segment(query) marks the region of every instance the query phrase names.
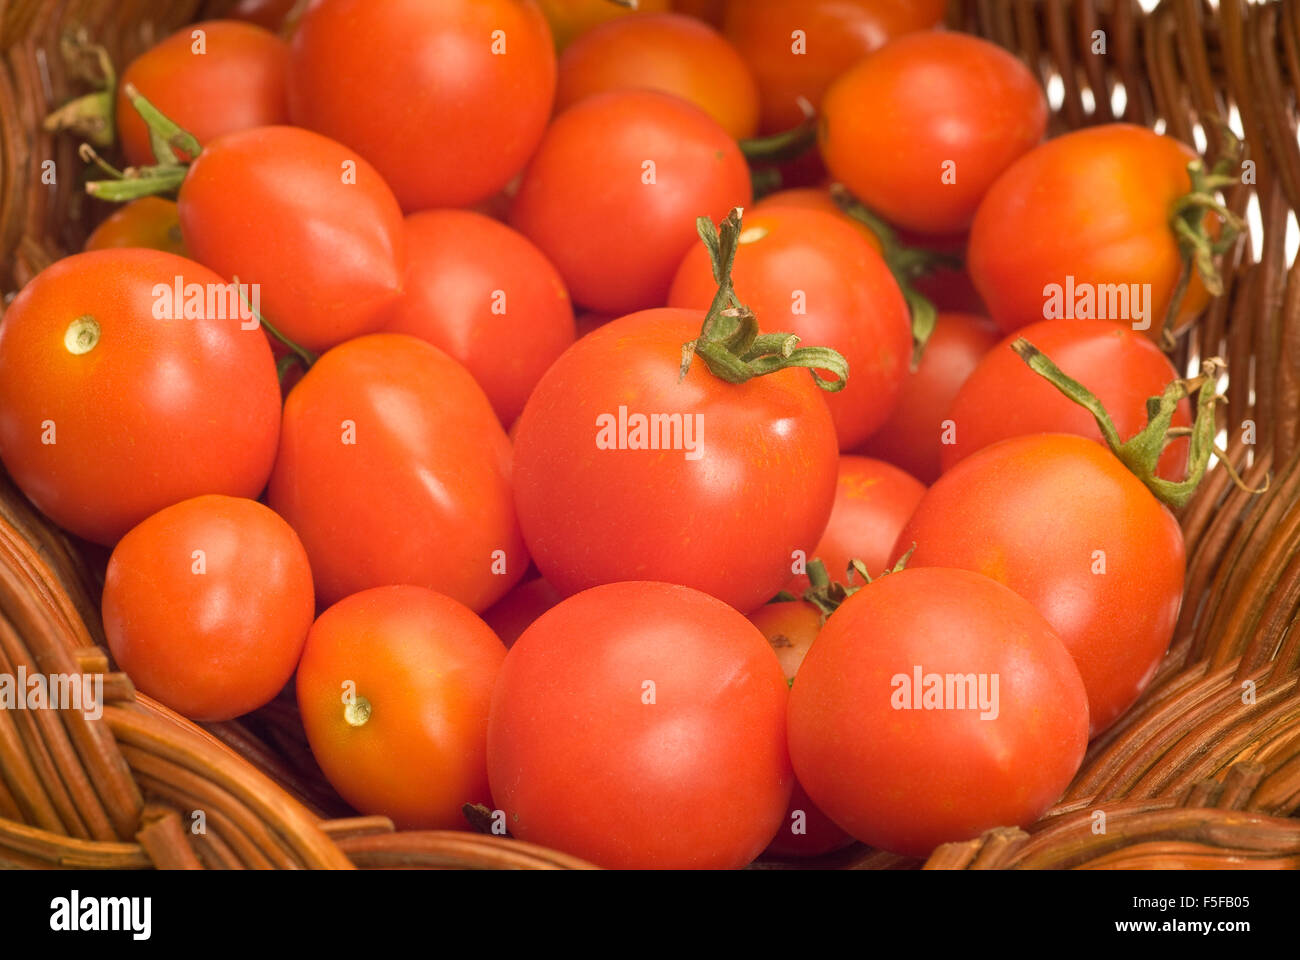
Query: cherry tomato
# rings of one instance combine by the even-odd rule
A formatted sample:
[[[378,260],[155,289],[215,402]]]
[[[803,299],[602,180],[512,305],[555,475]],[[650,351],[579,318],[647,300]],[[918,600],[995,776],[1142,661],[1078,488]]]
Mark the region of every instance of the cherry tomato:
[[[11,304],[0,323],[0,459],[18,486],[53,522],[81,537],[110,547],[131,528],[164,507],[208,492],[255,498],[263,488],[274,458],[279,428],[279,389],[268,341],[255,323],[244,329],[223,279],[195,262],[167,253],[140,248],[85,252],[58,261],[32,279]],[[207,293],[225,296],[224,302],[209,316]],[[171,294],[180,285],[180,303]],[[204,295],[190,300],[187,290]]]
[[[273,31],[278,31],[299,0],[239,0],[225,14],[232,19],[253,23]]]
[[[446,351],[472,373],[505,425],[514,421],[539,377],[574,339],[573,311],[568,294],[557,271],[528,240],[501,223],[471,212],[446,210],[412,214],[405,223],[407,262],[403,295],[391,311],[386,330],[415,335]]]
[[[306,546],[321,603],[331,603],[364,589],[391,584],[412,584],[436,590],[481,611],[505,594],[529,567],[510,500],[510,444],[483,392],[464,368],[434,346],[404,334],[378,334],[352,340],[324,354],[291,392],[285,404],[282,439],[267,493],[269,504],[290,522]]]
[[[520,637],[507,656],[492,696],[486,756],[493,799],[515,837],[559,849],[609,868],[740,868],[756,858],[777,831],[793,785],[785,739],[787,685],[771,648],[753,625],[720,601],[683,587],[647,581],[603,585],[570,598],[545,614]]]
[[[698,360],[680,377],[682,344],[698,336],[704,315],[698,311],[659,309],[626,316],[600,327],[576,343],[543,376],[522,413],[515,442],[515,497],[525,541],[541,574],[564,595],[615,580],[654,578],[695,587],[747,612],[772,597],[788,579],[794,550],[810,551],[826,525],[834,495],[837,458],[834,428],[820,392],[806,370],[790,369],[731,385],[720,379]]]
[[[562,51],[576,38],[597,25],[634,14],[659,13],[670,9],[670,0],[638,0],[634,7],[605,0],[538,0],[541,9],[550,25],[557,47]]]
[[[292,38],[288,104],[292,122],[334,138],[355,149],[380,170],[407,213],[434,207],[467,206],[486,199],[509,183],[533,153],[550,116],[555,87],[556,65],[552,40],[543,15],[531,0],[385,0],[318,0],[303,16]]]
[[[695,17],[720,28],[724,22],[727,0],[672,0],[672,9],[680,13]]]
[[[668,94],[650,91],[617,91],[590,97],[556,117],[526,171],[511,213],[511,224],[531,239],[558,268],[575,301],[593,311],[617,314],[664,305],[673,276],[684,255],[697,240],[696,218],[704,215],[719,221],[733,207],[747,205],[752,195],[748,168],[734,140],[700,109]]]
[[[107,567],[102,604],[105,633],[114,658],[140,690],[187,717],[200,721],[225,721],[270,703],[289,680],[298,662],[315,611],[310,566],[299,539],[285,521],[257,501],[209,494],[169,506],[135,526],[115,547]]]
[[[192,24],[173,34],[134,59],[123,72],[117,94],[116,115],[119,136],[129,164],[143,167],[163,160],[153,154],[148,128],[124,93],[126,85],[131,84],[167,117],[195,136],[204,145],[222,135],[251,128],[288,123],[287,93],[288,47],[278,36],[259,26],[232,20],[215,20]]]
[[[506,650],[488,626],[465,606],[433,590],[412,586],[386,586],[359,592],[331,606],[311,627],[297,675],[297,698],[310,747],[327,779],[347,802],[364,814],[388,816],[401,829],[466,829],[462,805],[487,801],[486,734],[492,690]]]
[[[181,235],[176,203],[162,198],[147,196],[130,202],[117,209],[92,232],[85,244],[85,250],[99,250],[123,247],[143,247],[167,252],[184,257],[189,256]]]
[[[563,596],[543,578],[538,577],[518,585],[484,613],[483,618],[507,647],[511,647],[521,634],[544,613],[560,602]]]
[[[1089,439],[1061,434],[1034,434],[1007,439],[974,453],[948,471],[928,490],[898,540],[896,554],[917,543],[908,567],[955,567],[979,572],[1007,586],[1033,604],[1051,624],[1073,656],[1088,692],[1092,736],[1106,729],[1136,699],[1151,680],[1172,637],[1182,593],[1186,552],[1178,521],[1116,457]]]
[[[753,208],[755,212],[762,212],[777,207],[792,207],[816,210],[833,215],[854,226],[878,253],[882,249],[880,241],[874,232],[864,223],[847,215],[835,201],[828,190],[822,187],[807,186],[783,189],[764,196]]]

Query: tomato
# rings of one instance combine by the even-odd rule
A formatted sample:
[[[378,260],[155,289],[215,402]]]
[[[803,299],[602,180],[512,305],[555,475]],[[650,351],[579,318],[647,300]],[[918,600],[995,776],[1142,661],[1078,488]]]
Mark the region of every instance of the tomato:
[[[620,89],[653,89],[679,96],[706,111],[736,140],[753,136],[758,124],[758,93],[752,74],[738,53],[718,32],[698,21],[679,14],[655,14],[615,20],[593,28],[570,45],[559,61],[556,109],[561,111],[591,94]]]
[[[1062,371],[1092,392],[1110,414],[1120,438],[1126,440],[1147,425],[1146,400],[1158,396],[1179,376],[1172,364],[1148,338],[1105,320],[1047,320],[1025,327],[988,352],[958,392],[947,413],[952,441],[941,447],[941,460],[945,471],[970,454],[1007,437],[1035,433],[1072,433],[1105,443],[1095,418],[1084,408],[1060,393],[1053,385],[1029,368],[1011,348],[1011,341],[1022,336],[1049,357]],[[1173,481],[1184,479],[1189,443],[1185,436],[1169,443],[1160,459],[1159,474]],[[1179,405],[1171,424],[1176,427],[1191,427],[1191,405],[1185,398]]]
[[[537,0],[550,26],[557,46],[562,51],[576,38],[597,25],[633,14],[657,13],[667,11],[670,7],[670,0],[638,0],[634,7],[606,0]]]
[[[912,348],[910,314],[897,283],[879,254],[840,218],[814,210],[772,207],[746,217],[732,276],[737,296],[756,313],[765,332],[794,332],[804,343],[831,346],[848,360],[850,375],[846,389],[826,397],[835,425],[841,449],[851,449],[865,440],[891,413],[906,375]],[[669,306],[707,309],[717,289],[707,248],[698,242],[690,249],[678,270],[668,297]]]
[[[964,259],[968,240],[966,236],[939,237],[914,235],[906,231],[899,231],[898,241],[908,248],[918,248],[950,258],[951,262],[946,263],[941,260],[929,264],[927,271],[914,279],[913,284],[917,292],[931,301],[939,311],[987,316],[987,311],[964,265]]]
[[[733,207],[747,205],[752,195],[748,168],[736,142],[702,110],[675,97],[652,91],[617,91],[590,97],[561,114],[552,124],[525,173],[511,213],[511,224],[531,239],[558,268],[575,301],[593,311],[617,314],[664,305],[674,273],[690,247],[698,242],[696,218],[704,215],[718,221]]]
[[[267,339],[255,323],[245,329],[221,277],[195,262],[158,250],[120,249],[82,253],[59,260],[32,279],[9,306],[0,324],[0,460],[23,492],[55,523],[81,537],[107,546],[160,509],[207,492],[255,498],[264,486],[274,458],[279,428],[279,388]],[[206,301],[171,302],[176,285],[228,296],[209,315]]]
[[[279,30],[296,4],[298,0],[239,0],[225,14],[232,19],[253,23],[272,31]]]
[[[357,593],[328,608],[311,627],[297,675],[297,700],[311,750],[327,779],[347,802],[364,814],[389,816],[400,829],[466,829],[462,805],[487,801],[486,735],[491,692],[505,655],[505,648],[487,625],[465,606],[432,590],[414,586],[385,586]]]
[[[123,247],[143,247],[167,252],[184,257],[189,256],[181,235],[176,203],[162,198],[147,196],[130,202],[117,209],[92,232],[85,244],[85,250],[99,250]]]
[[[405,222],[406,269],[403,295],[390,312],[386,330],[416,335],[439,347],[465,366],[483,388],[503,424],[510,424],[518,415],[538,378],[574,339],[573,309],[559,273],[528,240],[501,223],[472,212],[445,210],[412,214]]]
[[[378,334],[352,340],[323,355],[291,392],[285,403],[282,439],[267,493],[269,505],[287,519],[301,537],[311,562],[319,599],[325,604],[376,585],[409,584],[435,589],[476,610],[484,610],[514,586],[528,568],[510,497],[510,444],[485,395],[466,370],[437,348],[406,334]]]
[[[827,167],[858,199],[893,223],[929,234],[958,233],[969,227],[981,199],[1003,170],[1042,139],[1048,115],[1046,99],[1038,80],[1018,58],[993,43],[961,33],[930,31],[897,38],[868,56],[834,82],[824,97],[818,139]]]
[[[983,357],[998,341],[997,328],[985,318],[968,314],[940,312],[917,369],[905,378],[899,400],[889,420],[869,438],[861,450],[863,454],[894,464],[925,483],[932,483],[940,474],[940,455],[948,410],[959,389]]]
[[[1196,155],[1182,143],[1138,126],[1115,123],[1076,131],[1050,140],[1019,159],[990,188],[977,213],[969,237],[968,270],[994,319],[1007,334],[1042,318],[1091,316],[1127,323],[1158,340],[1183,263],[1169,220],[1174,201],[1191,189],[1187,165]],[[1194,274],[1179,308],[1175,328],[1180,328],[1203,309],[1209,297],[1199,276]],[[1083,298],[1093,301],[1090,312]]]
[[[340,144],[312,132],[289,127],[268,127],[232,134],[209,144],[194,162],[181,187],[178,202],[182,234],[195,259],[228,278],[238,277],[242,284],[258,284],[261,313],[284,335],[313,352],[380,328],[384,313],[400,295],[403,259],[401,211],[387,186],[373,167]]]
[[[723,24],[728,0],[672,0],[672,9],[680,13],[695,17],[720,28]]]
[[[764,196],[753,208],[754,212],[763,212],[776,207],[792,207],[816,210],[839,217],[842,221],[853,225],[878,253],[882,248],[880,240],[872,230],[864,223],[847,215],[838,205],[828,190],[822,187],[807,186],[783,189]]]
[[[227,133],[288,122],[287,90],[288,48],[282,40],[262,27],[232,20],[215,20],[192,24],[169,36],[133,60],[122,74],[116,100],[116,119],[121,143],[130,166],[147,166],[167,158],[155,158],[146,124],[127,98],[124,89],[129,83],[170,119],[205,144]]]
[[[789,711],[789,745],[796,774],[814,802],[852,836],[875,847],[908,856],[925,857],[941,843],[971,839],[996,826],[1029,826],[1062,794],[1082,762],[1087,743],[1088,703],[1078,669],[1048,623],[1030,604],[1005,587],[965,570],[909,569],[880,578],[848,598],[828,620],[806,658],[792,687]]]
[[[625,582],[598,587],[568,599],[541,617],[510,649],[493,692],[488,728],[487,761],[493,801],[506,815],[507,828],[519,839],[556,848],[609,868],[740,868],[756,858],[777,830],[793,784],[785,740],[787,685],[772,650],[756,628],[724,603],[684,587],[652,582]]]
[[[1005,440],[974,453],[946,473],[927,491],[898,540],[896,554],[917,543],[908,567],[955,567],[979,572],[1007,586],[1033,604],[1052,625],[1076,661],[1088,693],[1092,736],[1104,730],[1136,699],[1151,680],[1172,637],[1182,593],[1186,552],[1178,521],[1116,457],[1090,440],[1065,434],[1033,434]]]
[[[699,336],[702,312],[661,308],[623,317],[591,332],[562,355],[540,380],[522,414],[515,442],[515,498],[524,538],[539,570],[563,595],[617,580],[653,578],[697,588],[747,612],[772,597],[788,579],[794,550],[810,551],[826,525],[834,495],[837,457],[833,423],[818,389],[806,370],[789,369],[730,385],[697,360],[680,379],[682,344]]]
[[[483,618],[507,647],[511,647],[521,634],[544,613],[563,599],[560,593],[543,578],[535,578],[517,586],[484,613]]]
[[[169,506],[137,525],[119,541],[108,563],[102,602],[104,629],[113,658],[140,690],[181,714],[198,721],[225,721],[270,703],[292,677],[314,616],[313,587],[308,559],[293,529],[271,510],[254,500],[208,494]]]
[[[381,172],[407,213],[434,207],[468,206],[491,197],[516,175],[534,151],[550,116],[557,68],[550,32],[535,3],[518,0],[385,0],[318,0],[303,16],[291,41],[289,108],[293,123],[328,135],[355,149]]]
[[[945,0],[731,0],[726,13],[725,34],[755,72],[760,94],[761,130],[769,134],[794,127],[804,118],[797,102],[801,96],[817,109],[828,84],[863,57],[898,35],[935,26],[943,17]]]

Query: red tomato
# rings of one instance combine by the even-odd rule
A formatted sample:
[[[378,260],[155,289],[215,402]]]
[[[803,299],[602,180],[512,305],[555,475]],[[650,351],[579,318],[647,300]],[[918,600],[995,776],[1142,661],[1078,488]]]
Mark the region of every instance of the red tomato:
[[[728,0],[672,0],[672,8],[676,11],[705,21],[719,28],[723,25]]]
[[[204,145],[220,136],[245,129],[288,123],[287,96],[288,47],[278,36],[259,26],[231,20],[212,20],[186,26],[143,53],[127,66],[118,88],[116,110],[118,133],[130,166],[146,166],[164,160],[153,153],[147,126],[125,95],[125,87],[130,83],[168,118],[193,135]]]
[[[1116,457],[1088,439],[1061,434],[1034,434],[1007,439],[975,453],[952,468],[930,488],[899,537],[896,554],[917,543],[908,567],[955,567],[979,572],[1011,588],[1042,612],[1074,657],[1087,690],[1093,736],[1110,726],[1150,682],[1171,639],[1181,601],[1186,553],[1178,521]]]
[[[947,414],[953,442],[941,446],[941,461],[945,471],[972,453],[1008,437],[1036,433],[1071,433],[1105,443],[1093,416],[1028,367],[1011,348],[1011,341],[1022,336],[1049,357],[1063,372],[1090,390],[1108,411],[1121,438],[1127,440],[1147,425],[1146,401],[1161,394],[1179,375],[1168,359],[1148,338],[1105,320],[1047,320],[1029,326],[1003,341],[983,358],[957,394]],[[1159,475],[1176,482],[1185,478],[1188,444],[1186,437],[1173,440],[1160,458]],[[1182,400],[1173,418],[1174,427],[1190,427],[1192,422],[1190,402]]]
[[[289,85],[289,110],[294,124],[318,131],[353,147],[381,172],[407,213],[435,207],[472,205],[493,195],[517,174],[536,147],[551,113],[557,66],[549,30],[535,3],[516,0],[385,0],[318,0],[303,16],[293,36]]]
[[[462,805],[487,801],[486,734],[492,690],[506,650],[488,626],[464,605],[431,590],[412,586],[385,586],[354,594],[326,610],[310,629],[297,675],[297,698],[311,750],[331,784],[347,802],[364,814],[388,816],[401,829],[466,829]]]
[[[135,526],[116,546],[107,566],[102,604],[104,628],[113,657],[140,690],[181,714],[198,721],[225,721],[249,712],[273,700],[294,674],[315,611],[309,560],[292,528],[271,510],[254,500],[208,495],[169,506]]]
[[[939,476],[944,422],[953,398],[984,355],[998,342],[998,331],[990,320],[969,314],[940,312],[918,368],[905,378],[899,400],[889,420],[868,439],[860,452],[896,465],[925,483],[931,483]]]
[[[826,525],[834,495],[837,457],[833,425],[819,391],[806,370],[785,370],[737,384],[727,384],[696,359],[683,380],[679,375],[682,344],[699,336],[700,311],[661,309],[626,316],[602,326],[576,343],[543,376],[523,412],[515,441],[515,497],[524,538],[539,570],[563,595],[617,580],[654,578],[695,587],[747,612],[772,597],[788,578],[794,550],[810,550]]]
[[[609,868],[740,868],[756,858],[777,830],[792,787],[785,737],[786,683],[772,650],[755,627],[720,601],[683,587],[651,582],[629,582],[600,586],[565,601],[541,617],[510,649],[493,693],[487,739],[488,772],[495,804],[506,813],[508,829],[518,838],[563,850]]]
[[[1042,139],[1047,119],[1047,102],[1038,80],[1018,58],[990,42],[960,33],[929,31],[900,37],[868,56],[834,82],[823,100],[818,140],[829,171],[866,205],[893,223],[929,234],[957,233],[968,228],[982,197],[1003,170]]]
[[[401,210],[376,170],[342,145],[311,132],[290,127],[268,127],[232,134],[209,145],[193,164],[179,191],[179,215],[184,240],[198,260],[227,278],[238,277],[242,284],[259,284],[261,313],[285,336],[313,352],[378,329],[401,290],[403,255]]]
[[[538,378],[574,339],[574,317],[568,294],[557,271],[528,240],[504,225],[482,215],[466,211],[443,210],[412,214],[405,223],[407,262],[403,296],[391,311],[386,330],[415,335],[442,349],[465,366],[483,388],[503,424],[510,424],[518,415]]]
[[[545,612],[553,607],[563,599],[561,594],[543,578],[537,578],[518,585],[484,613],[483,618],[507,647],[511,647],[521,634]]]
[[[307,549],[322,604],[377,585],[409,584],[433,588],[479,611],[488,608],[518,581],[530,565],[516,525],[510,492],[510,444],[484,394],[466,370],[437,348],[408,335],[382,334],[354,339],[322,356],[290,394],[285,404],[282,440],[268,489],[268,503],[291,523]]]
[[[541,9],[550,25],[557,47],[562,51],[576,38],[595,26],[611,20],[635,14],[666,12],[670,6],[669,0],[638,0],[634,7],[608,0],[538,0]]]
[[[239,0],[225,14],[232,19],[250,22],[274,31],[280,30],[290,12],[299,0]]]
[[[0,458],[16,483],[38,508],[63,528],[93,542],[111,546],[131,528],[162,508],[208,492],[255,498],[263,488],[274,458],[279,428],[279,388],[267,339],[255,324],[245,330],[230,298],[209,316],[205,303],[172,303],[175,286],[229,295],[223,279],[195,262],[167,253],[140,248],[87,252],[59,260],[36,276],[15,298],[0,323]]]
[[[789,744],[796,773],[812,800],[855,838],[876,847],[906,856],[925,857],[941,843],[971,839],[996,826],[1029,826],[1063,793],[1082,762],[1088,739],[1088,703],[1079,672],[1051,627],[1030,604],[1003,586],[965,570],[909,569],[880,578],[848,598],[825,624],[792,686],[789,714]]]
[[[690,247],[698,242],[696,218],[704,215],[720,221],[732,207],[747,205],[752,195],[748,167],[734,140],[699,108],[666,94],[650,91],[617,91],[590,97],[556,117],[525,173],[511,215],[511,224],[531,239],[557,265],[575,301],[593,311],[617,314],[663,305],[675,271]]]
[[[745,218],[732,276],[737,296],[756,313],[765,332],[792,332],[804,343],[829,346],[840,352],[849,363],[850,379],[844,390],[826,396],[842,449],[851,449],[865,440],[891,414],[906,374],[912,349],[911,324],[908,308],[895,279],[877,252],[842,219],[815,210],[772,207]],[[717,291],[707,247],[697,242],[682,261],[668,296],[669,306],[707,309]]]
[[[164,251],[185,257],[189,256],[181,235],[176,203],[159,197],[147,196],[125,204],[100,223],[87,239],[84,249],[88,251],[126,247],[142,247]]]
[[[837,204],[829,191],[822,187],[809,186],[790,188],[774,192],[765,196],[754,205],[754,212],[764,212],[775,207],[792,207],[816,210],[833,215],[854,226],[878,253],[882,250],[881,242],[874,232],[864,223],[847,215]]]

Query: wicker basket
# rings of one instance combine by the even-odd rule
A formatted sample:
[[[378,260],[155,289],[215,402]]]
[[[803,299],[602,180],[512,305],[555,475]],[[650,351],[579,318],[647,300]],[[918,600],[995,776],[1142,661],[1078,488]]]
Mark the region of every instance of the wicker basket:
[[[1091,745],[1084,766],[1060,803],[1028,831],[999,828],[974,841],[939,847],[925,868],[1300,867],[1300,682],[1300,559],[1300,275],[1286,265],[1286,224],[1300,205],[1300,152],[1296,138],[1296,103],[1300,96],[1300,0],[1221,0],[1216,11],[1200,0],[1165,0],[1149,15],[1133,0],[954,0],[949,26],[985,36],[1021,55],[1053,94],[1053,132],[1118,119],[1162,127],[1177,138],[1218,151],[1222,118],[1237,110],[1257,183],[1236,187],[1228,202],[1240,213],[1256,194],[1264,229],[1262,251],[1244,237],[1222,266],[1228,288],[1176,345],[1177,363],[1223,355],[1233,376],[1223,418],[1228,456],[1250,487],[1272,480],[1262,496],[1244,493],[1217,464],[1181,517],[1190,556],[1185,600],[1172,647],[1152,688],[1124,719]],[[280,700],[242,720],[198,727],[134,690],[127,676],[109,672],[96,606],[97,587],[80,553],[0,476],[0,672],[103,673],[105,707],[99,720],[77,711],[0,711],[0,866],[104,868],[368,867],[580,868],[584,862],[519,841],[473,833],[397,832],[385,817],[351,817],[312,762],[291,700]],[[0,0],[0,291],[11,294],[57,255],[79,248],[93,214],[75,176],[41,184],[42,161],[54,159],[58,171],[78,170],[75,139],[43,133],[42,118],[94,80],[74,38],[88,35],[120,64],[185,22],[218,14],[225,4],[172,0]],[[916,868],[922,863],[857,847],[814,865],[856,868]],[[1091,52],[1097,30],[1105,31],[1106,55]],[[1245,422],[1254,423],[1255,443],[1242,442]]]

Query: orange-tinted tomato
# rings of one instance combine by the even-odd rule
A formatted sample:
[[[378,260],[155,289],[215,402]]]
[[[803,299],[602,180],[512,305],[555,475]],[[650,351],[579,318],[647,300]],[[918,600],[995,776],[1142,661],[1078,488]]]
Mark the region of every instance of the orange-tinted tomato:
[[[666,12],[670,6],[670,0],[638,0],[635,8],[608,0],[538,0],[538,4],[550,25],[557,47],[562,50],[589,29],[613,19],[620,19],[636,14]]]
[[[874,232],[864,223],[847,215],[835,201],[828,190],[822,187],[808,186],[783,189],[764,196],[753,208],[756,213],[776,207],[793,207],[816,210],[836,216],[853,225],[878,252],[882,249],[880,241]]]
[[[88,251],[126,247],[143,247],[171,253],[185,257],[189,255],[182,238],[176,203],[162,198],[149,196],[132,201],[118,208],[93,231],[86,241],[84,249]]]

